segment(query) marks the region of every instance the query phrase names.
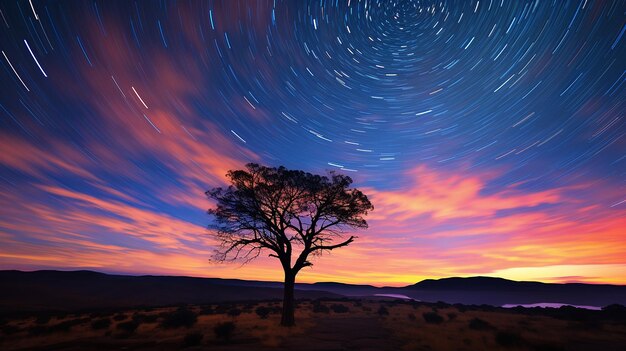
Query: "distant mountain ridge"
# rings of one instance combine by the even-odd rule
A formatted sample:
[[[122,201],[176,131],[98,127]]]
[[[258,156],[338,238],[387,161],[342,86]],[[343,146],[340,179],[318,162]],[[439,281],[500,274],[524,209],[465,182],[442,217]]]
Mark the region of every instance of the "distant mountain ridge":
[[[606,284],[565,283],[548,283],[532,281],[517,281],[495,277],[478,276],[474,277],[455,277],[436,279],[427,279],[405,288],[421,288],[438,289],[451,288],[455,289],[460,287],[467,288],[485,289],[486,288],[517,288],[521,286],[534,287],[559,286],[560,287],[566,286],[591,287],[626,287],[626,286]]]
[[[187,304],[201,304],[237,301],[282,299],[282,282],[276,282],[213,278],[204,278],[177,276],[141,276],[113,275],[91,271],[61,271],[47,270],[28,272],[13,270],[0,271],[0,312],[51,310],[70,310]],[[296,283],[296,298],[308,298],[371,297],[375,295],[402,295],[417,300],[431,302],[443,301],[448,303],[501,305],[508,304],[527,304],[549,302],[577,305],[604,306],[615,303],[626,304],[626,286],[585,284],[580,283],[558,284],[535,282],[522,282],[490,277],[476,277],[429,279],[404,287],[379,287],[330,282]]]
[[[13,271],[0,271],[0,312],[21,312],[46,310],[65,311],[114,308],[149,307],[183,304],[204,304],[234,301],[265,300],[282,299],[282,290],[279,283],[269,284],[274,286],[263,286],[264,282],[229,281],[216,278],[205,278],[166,276],[138,276],[112,275],[91,271],[42,271],[26,272],[11,270]],[[296,298],[342,297],[328,291],[297,291]]]
[[[405,294],[414,298],[429,301],[436,299],[452,303],[501,305],[508,304],[528,304],[550,302],[577,305],[585,305],[602,307],[613,303],[626,304],[626,286],[602,284],[566,283],[559,284],[528,281],[514,281],[501,278],[487,277],[475,277],[461,278],[455,277],[435,280],[429,279],[404,288]]]

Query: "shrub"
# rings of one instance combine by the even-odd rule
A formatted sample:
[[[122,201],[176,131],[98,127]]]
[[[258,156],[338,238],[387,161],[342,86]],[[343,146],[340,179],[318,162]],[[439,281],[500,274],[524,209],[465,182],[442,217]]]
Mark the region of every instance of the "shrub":
[[[137,322],[140,323],[154,323],[157,321],[158,317],[157,315],[153,314],[136,313],[132,316],[132,320]]]
[[[231,308],[227,313],[227,315],[231,317],[235,317],[239,316],[242,312],[243,311],[237,308]]]
[[[251,313],[255,307],[256,307],[257,303],[248,303],[244,305],[242,309],[242,312],[249,313]],[[296,302],[296,306],[297,308],[297,304]]]
[[[40,315],[35,319],[35,323],[38,324],[46,324],[51,320],[51,316],[47,314],[42,314],[44,315]]]
[[[139,323],[135,321],[131,320],[128,321],[119,323],[116,328],[125,332],[129,334],[133,333],[138,327]]]
[[[28,333],[29,335],[36,336],[44,334],[48,332],[48,329],[44,326],[40,325],[36,325],[30,328],[29,327]]]
[[[490,312],[496,311],[499,307],[497,307],[490,305],[484,304],[480,304],[482,305],[477,306],[477,309],[481,311]]]
[[[435,303],[436,308],[442,309],[450,307],[450,304],[446,303],[442,301],[438,301],[437,303],[436,301],[436,305]]]
[[[260,306],[255,309],[255,313],[262,319],[267,319],[271,311],[270,308],[264,306]]]
[[[469,328],[473,330],[488,330],[493,329],[493,326],[489,323],[479,318],[473,318],[469,323]]]
[[[457,318],[457,314],[453,312],[451,312],[447,314],[449,320],[453,320]]]
[[[191,332],[193,333],[188,333],[184,338],[184,346],[187,347],[196,346],[200,345],[202,340],[204,336],[202,333],[198,332]]]
[[[512,331],[498,331],[495,336],[495,339],[498,344],[505,347],[510,347],[519,346],[523,345],[523,340],[521,336],[517,333]]]
[[[91,326],[92,329],[94,330],[107,329],[111,324],[111,319],[109,318],[101,318],[103,319],[99,319],[92,321]]]
[[[425,312],[427,313],[423,313],[423,317],[426,322],[430,324],[439,324],[443,323],[444,319],[442,316],[435,312]]]
[[[57,324],[50,326],[48,329],[49,332],[56,332],[60,331],[65,332],[69,331],[73,326],[79,325],[87,322],[90,320],[87,318],[78,318],[74,319],[61,322]]]
[[[413,313],[408,313],[408,319],[411,321],[416,321],[416,315]]]
[[[463,313],[467,311],[467,306],[460,304],[454,304],[454,305],[460,313]]]
[[[216,314],[224,314],[228,312],[231,308],[231,306],[227,304],[216,305],[214,312]]]
[[[381,316],[385,316],[389,315],[389,311],[388,310],[385,306],[381,305],[377,311],[377,313]]]
[[[317,303],[313,305],[313,312],[316,313],[329,313],[330,311],[330,309],[326,305],[319,303]]]
[[[194,325],[197,321],[197,317],[195,313],[184,307],[180,307],[175,311],[164,316],[164,320],[162,321],[161,326],[165,328],[173,328],[186,327],[188,328]]]
[[[219,323],[214,327],[214,331],[216,338],[221,340],[228,341],[230,340],[234,331],[236,327],[235,323],[233,322],[222,322],[224,323]]]
[[[13,325],[7,324],[3,326],[2,325],[1,331],[2,329],[3,334],[8,335],[14,334],[22,330],[18,327]]]
[[[93,319],[98,318],[105,317],[106,315],[105,313],[101,312],[93,312],[89,314],[89,317]]]
[[[602,308],[602,314],[608,319],[614,320],[617,321],[621,321],[622,323],[626,323],[626,307],[622,305],[618,304],[612,304]]]
[[[331,310],[336,313],[345,313],[349,312],[349,308],[346,306],[342,304],[332,304],[330,307]]]
[[[601,309],[603,310],[601,311],[618,313],[626,314],[626,306],[624,306],[620,304],[613,304],[605,306]]]
[[[206,306],[199,311],[199,315],[211,315],[215,313],[214,309],[210,306]]]
[[[122,321],[127,319],[129,317],[125,314],[119,313],[121,314],[116,314],[113,318],[114,321]]]

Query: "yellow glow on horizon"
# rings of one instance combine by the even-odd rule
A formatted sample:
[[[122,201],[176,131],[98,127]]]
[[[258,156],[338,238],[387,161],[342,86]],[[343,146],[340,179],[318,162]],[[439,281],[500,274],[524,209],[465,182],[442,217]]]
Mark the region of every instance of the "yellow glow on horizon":
[[[498,277],[514,280],[523,281],[537,281],[553,283],[581,282],[585,283],[626,285],[626,264],[589,264],[587,265],[557,265],[538,267],[518,267],[496,270],[483,276]]]

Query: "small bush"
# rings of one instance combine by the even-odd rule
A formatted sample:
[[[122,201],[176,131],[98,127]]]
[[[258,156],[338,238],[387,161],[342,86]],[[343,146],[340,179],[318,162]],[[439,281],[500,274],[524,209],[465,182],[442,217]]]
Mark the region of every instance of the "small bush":
[[[242,309],[242,312],[247,313],[251,313],[253,311],[257,304],[255,303],[248,303],[244,305]],[[296,303],[296,308],[297,306],[297,301]]]
[[[262,319],[267,319],[271,311],[271,309],[267,307],[263,306],[260,306],[255,309],[255,313]]]
[[[11,335],[17,333],[22,330],[18,327],[13,325],[7,324],[3,326],[2,327],[1,329],[3,334],[7,335]]]
[[[342,304],[332,304],[330,307],[331,310],[336,313],[345,313],[349,312],[349,308],[346,306]]]
[[[604,306],[602,309],[602,311],[607,312],[612,312],[626,314],[626,306],[619,304],[612,304],[610,305]]]
[[[116,328],[125,332],[129,334],[133,333],[138,327],[139,323],[135,321],[131,320],[130,321],[122,322],[118,324]]]
[[[109,318],[101,318],[103,319],[99,319],[92,321],[91,326],[92,330],[108,329],[111,324],[111,319]]]
[[[89,317],[92,319],[105,317],[106,315],[105,313],[101,312],[93,312],[89,314]]]
[[[233,333],[236,328],[236,326],[234,322],[222,322],[224,323],[219,323],[214,327],[214,331],[216,338],[221,340],[228,341],[231,339]]]
[[[385,306],[381,305],[377,311],[377,313],[381,316],[385,316],[389,315],[389,311],[388,310]]]
[[[239,316],[242,312],[242,310],[237,308],[231,308],[227,313],[227,315],[231,317],[235,317]]]
[[[44,326],[40,325],[36,325],[30,328],[29,327],[28,333],[29,335],[34,336],[42,335],[48,332],[48,329]]]
[[[114,321],[122,321],[127,319],[129,317],[125,314],[119,313],[121,314],[116,314],[113,318]]]
[[[457,314],[453,312],[451,312],[447,314],[448,318],[450,321],[455,319],[457,318]]]
[[[479,330],[481,331],[493,329],[493,326],[489,323],[479,318],[473,318],[469,323],[469,328],[473,330]]]
[[[199,315],[211,315],[215,313],[214,309],[210,306],[206,306],[199,311]]]
[[[157,321],[158,317],[157,315],[153,314],[136,313],[132,316],[132,320],[137,322],[140,323],[154,323]]]
[[[442,301],[439,301],[435,303],[436,307],[436,308],[441,309],[447,308],[450,307],[450,304],[446,303]]]
[[[408,313],[408,319],[411,321],[416,321],[416,319],[417,319],[415,314],[413,313]]]
[[[47,329],[51,332],[67,332],[74,326],[78,325],[83,324],[89,321],[89,319],[87,318],[78,318],[74,319],[61,322],[57,324],[51,326]]]
[[[231,308],[231,306],[227,304],[220,304],[222,305],[217,305],[214,310],[214,313],[217,314],[224,314],[228,312]]]
[[[330,311],[330,309],[326,305],[319,303],[313,305],[313,312],[316,313],[329,313]]]
[[[51,320],[51,316],[46,314],[42,315],[40,315],[35,319],[35,323],[38,324],[46,324]]]
[[[618,304],[612,304],[602,308],[602,314],[608,319],[616,321],[623,323],[626,323],[626,307],[622,305]]]
[[[523,346],[523,340],[521,336],[517,333],[512,331],[498,331],[495,336],[495,339],[498,344],[502,346],[506,347]]]
[[[460,304],[454,304],[454,305],[460,313],[465,313],[467,310],[467,306]]]
[[[188,333],[184,338],[184,346],[187,347],[196,346],[200,345],[204,336],[202,333],[198,332],[194,332],[192,333]]]
[[[186,327],[188,328],[194,325],[197,321],[197,317],[195,313],[184,307],[181,307],[175,311],[164,316],[164,320],[162,321],[161,326],[165,328],[173,328]]]
[[[425,312],[427,313],[423,313],[423,317],[426,322],[430,324],[439,324],[443,323],[444,319],[442,316],[435,312]]]

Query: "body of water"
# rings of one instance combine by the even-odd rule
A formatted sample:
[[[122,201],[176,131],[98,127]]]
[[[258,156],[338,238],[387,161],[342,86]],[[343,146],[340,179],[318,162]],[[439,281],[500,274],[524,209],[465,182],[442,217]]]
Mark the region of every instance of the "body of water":
[[[520,306],[522,307],[529,308],[539,307],[544,308],[559,308],[563,306],[568,306],[585,309],[592,310],[601,310],[603,307],[593,306],[579,305],[575,305],[560,303],[545,303],[526,304],[505,304],[500,307],[507,308],[512,308]]]
[[[400,299],[409,300],[418,301],[408,296],[400,294],[374,294],[374,296],[385,297],[395,298]]]

